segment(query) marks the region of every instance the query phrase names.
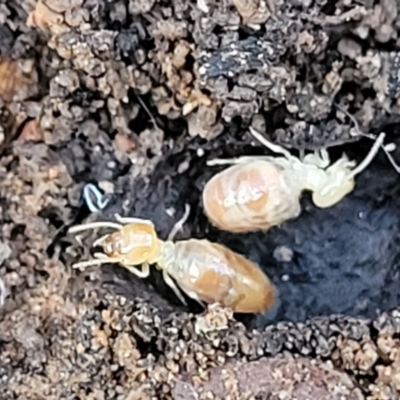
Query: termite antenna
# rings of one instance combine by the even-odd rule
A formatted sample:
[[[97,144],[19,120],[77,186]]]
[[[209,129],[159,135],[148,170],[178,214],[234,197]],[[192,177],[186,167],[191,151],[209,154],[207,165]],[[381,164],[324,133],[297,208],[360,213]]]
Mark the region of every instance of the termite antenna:
[[[397,163],[393,157],[390,153],[396,149],[396,145],[394,143],[390,143],[382,147],[390,163],[397,173],[400,173],[400,167]]]
[[[358,136],[364,136],[375,139],[377,138],[372,135],[369,135],[364,133],[359,129],[359,125],[358,122],[355,117],[342,107],[335,103],[334,102],[335,107],[342,112],[353,122],[356,132]]]
[[[114,215],[115,220],[119,223],[122,224],[133,224],[131,223],[137,224],[144,223],[142,224],[147,224],[153,226],[154,226],[153,222],[150,220],[141,218],[131,217],[122,217],[120,214],[116,213]]]
[[[353,169],[349,175],[349,179],[353,178],[354,176],[358,174],[366,168],[371,162],[376,155],[378,153],[379,149],[384,147],[383,144],[386,135],[385,133],[381,133],[377,138],[374,144],[367,155],[364,159],[357,167]]]
[[[373,140],[377,140],[377,136],[372,134],[367,134],[361,131],[359,127],[358,121],[346,110],[337,104],[335,104],[336,107],[346,115],[347,115],[354,124],[356,133],[357,135],[368,138]],[[394,159],[390,152],[394,150],[396,147],[394,143],[388,143],[387,145],[383,145],[383,143],[381,143],[381,147],[395,171],[400,174],[400,167]]]
[[[178,232],[180,231],[187,220],[189,216],[190,212],[190,206],[187,204],[185,204],[185,211],[181,219],[176,222],[172,228],[167,238],[167,241],[172,241]]]
[[[75,233],[87,230],[99,228],[110,228],[118,230],[122,228],[122,225],[109,221],[102,221],[98,222],[95,222],[78,225],[71,227],[68,229],[68,233]]]

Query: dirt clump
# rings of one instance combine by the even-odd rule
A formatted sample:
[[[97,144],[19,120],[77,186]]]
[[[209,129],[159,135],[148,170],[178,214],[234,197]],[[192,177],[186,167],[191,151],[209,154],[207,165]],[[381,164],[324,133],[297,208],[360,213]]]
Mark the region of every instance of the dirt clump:
[[[334,208],[319,211],[305,194],[300,218],[265,232],[235,236],[212,228],[202,212],[201,191],[207,179],[218,170],[206,166],[206,159],[247,154],[265,154],[265,148],[254,146],[246,128],[252,125],[274,141],[296,151],[328,148],[334,161],[344,152],[360,162],[373,143],[359,134],[386,132],[388,141],[398,145],[400,114],[400,71],[399,6],[395,0],[367,1],[200,0],[196,1],[0,0],[0,386],[2,399],[146,399],[221,398],[244,399],[306,398],[387,400],[400,397],[400,297],[397,267],[399,258],[399,177],[382,152],[357,180],[355,191]],[[139,280],[117,265],[78,271],[71,269],[72,262],[90,257],[90,245],[97,233],[88,233],[81,244],[65,232],[73,224],[111,218],[115,213],[152,219],[162,240],[182,214],[188,203],[191,213],[177,238],[198,237],[220,242],[257,262],[279,288],[280,300],[273,312],[256,316],[235,316],[215,305],[204,311],[194,303],[182,307],[156,270],[147,281]],[[98,186],[110,201],[104,209],[91,214],[81,191],[89,183]],[[398,149],[392,156],[400,160]]]

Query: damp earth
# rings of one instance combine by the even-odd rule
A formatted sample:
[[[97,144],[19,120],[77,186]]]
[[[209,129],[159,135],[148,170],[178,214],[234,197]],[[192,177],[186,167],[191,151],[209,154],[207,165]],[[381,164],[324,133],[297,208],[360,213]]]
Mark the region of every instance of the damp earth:
[[[205,182],[223,168],[206,166],[209,159],[269,153],[251,138],[249,125],[295,154],[326,148],[333,162],[344,154],[360,163],[374,143],[371,137],[385,131],[386,142],[396,145],[391,157],[400,162],[400,18],[400,4],[394,0],[325,1],[163,0],[46,0],[0,1],[0,386],[2,399],[251,399],[398,399],[400,395],[400,211],[400,175],[383,149],[356,179],[355,189],[333,208],[317,209],[306,192],[301,198],[302,215],[264,232],[233,234],[212,227],[203,213],[201,195]],[[115,213],[153,220],[160,238],[165,239],[188,205],[191,213],[175,239],[203,238],[223,244],[257,263],[275,284],[279,294],[276,305],[263,315],[235,315],[215,304],[206,310],[190,300],[184,307],[154,268],[149,279],[141,280],[115,264],[80,271],[70,268],[74,262],[91,257],[91,245],[97,233],[87,232],[80,243],[66,231],[75,224],[112,219]],[[89,183],[98,188],[108,203],[91,211],[83,192]]]

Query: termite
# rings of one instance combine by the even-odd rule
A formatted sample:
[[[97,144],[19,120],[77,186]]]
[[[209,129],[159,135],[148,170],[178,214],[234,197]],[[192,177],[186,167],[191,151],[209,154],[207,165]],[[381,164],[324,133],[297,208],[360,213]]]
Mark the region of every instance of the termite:
[[[355,176],[361,172],[370,164],[382,145],[386,135],[382,132],[376,139],[374,144],[368,154],[358,166],[344,154],[332,165],[327,151],[322,149],[312,154],[308,154],[301,158],[295,157],[288,151],[280,146],[270,142],[254,129],[250,128],[251,134],[261,143],[275,153],[281,154],[281,156],[248,156],[230,159],[219,159],[207,161],[209,166],[218,165],[233,165],[215,175],[206,183],[202,195],[204,211],[212,225],[222,230],[240,233],[261,230],[266,230],[287,220],[297,218],[301,212],[300,199],[302,192],[306,190],[311,191],[313,203],[320,208],[328,208],[338,203],[355,188]]]
[[[103,228],[112,228],[114,232],[101,237],[93,243],[93,247],[102,246],[103,253],[95,253],[92,260],[79,262],[72,266],[76,268],[81,268],[110,263],[118,263],[140,278],[149,277],[151,264],[155,264],[157,268],[161,270],[165,281],[184,305],[188,305],[177,286],[189,297],[204,306],[204,302],[209,304],[218,303],[225,307],[230,307],[235,313],[260,313],[266,311],[274,304],[276,296],[275,288],[268,278],[257,265],[239,254],[234,252],[221,244],[213,243],[205,239],[190,239],[173,242],[172,239],[176,231],[170,233],[166,241],[160,240],[157,235],[154,224],[149,220],[136,218],[122,217],[116,213],[115,218],[116,222],[101,221],[74,226],[69,229],[69,233],[75,233],[90,229]],[[189,211],[188,206],[182,220],[187,218]],[[141,265],[141,269],[136,268]]]

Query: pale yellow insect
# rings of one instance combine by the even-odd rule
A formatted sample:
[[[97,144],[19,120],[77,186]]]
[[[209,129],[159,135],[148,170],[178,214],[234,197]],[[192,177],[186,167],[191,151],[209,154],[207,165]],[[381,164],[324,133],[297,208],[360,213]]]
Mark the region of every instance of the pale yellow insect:
[[[95,253],[95,259],[74,264],[74,268],[80,268],[109,263],[119,263],[140,278],[146,278],[150,272],[150,264],[155,264],[162,271],[164,280],[176,294],[183,304],[187,304],[171,276],[184,293],[201,304],[205,303],[218,303],[238,313],[258,313],[267,310],[274,304],[276,295],[274,286],[258,266],[244,257],[219,244],[213,243],[207,240],[193,239],[178,241],[174,243],[171,239],[172,231],[166,242],[159,239],[152,221],[134,218],[125,218],[115,215],[117,222],[97,222],[80,225],[70,228],[69,233],[76,233],[87,229],[104,228],[111,228],[115,231],[96,240],[92,246],[101,245],[104,253]],[[135,267],[141,265],[141,270]]]
[[[355,176],[365,169],[370,163],[382,146],[385,136],[384,132],[380,134],[365,159],[357,167],[355,161],[350,161],[345,154],[331,166],[328,152],[324,150],[299,158],[294,156],[287,150],[266,140],[260,133],[250,128],[252,135],[264,145],[272,151],[284,155],[280,157],[267,156],[241,157],[234,159],[220,159],[208,161],[208,165],[218,165],[235,164],[213,176],[205,185],[202,196],[205,214],[213,225],[222,230],[234,232],[244,232],[260,230],[266,230],[287,220],[295,218],[301,213],[300,200],[301,193],[305,190],[312,191],[312,201],[319,208],[331,207],[340,201],[355,188]]]

